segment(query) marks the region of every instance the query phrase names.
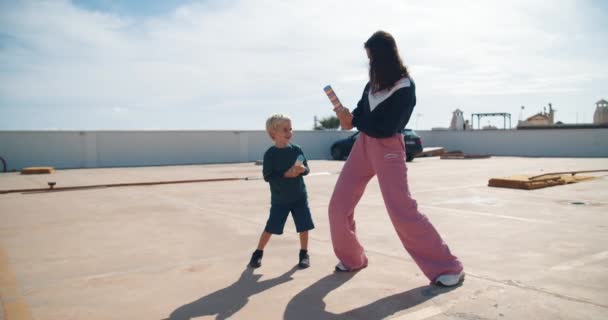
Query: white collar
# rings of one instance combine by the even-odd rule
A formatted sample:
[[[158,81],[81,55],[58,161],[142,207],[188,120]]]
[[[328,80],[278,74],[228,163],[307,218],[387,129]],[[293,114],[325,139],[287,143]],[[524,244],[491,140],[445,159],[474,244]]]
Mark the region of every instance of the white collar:
[[[411,86],[411,82],[409,78],[405,77],[398,80],[395,84],[390,90],[386,89],[380,91],[373,94],[371,89],[369,90],[368,97],[370,107],[370,111],[372,111],[381,103],[389,97],[396,91],[402,88]]]

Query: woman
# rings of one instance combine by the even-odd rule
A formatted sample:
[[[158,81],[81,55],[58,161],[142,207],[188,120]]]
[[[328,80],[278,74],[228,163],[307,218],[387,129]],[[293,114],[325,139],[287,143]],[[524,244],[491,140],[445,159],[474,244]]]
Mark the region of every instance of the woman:
[[[369,81],[366,85],[361,99],[352,113],[345,106],[334,109],[343,129],[350,129],[355,127],[361,132],[353,147],[337,181],[329,206],[329,219],[334,252],[340,261],[336,267],[337,272],[353,271],[367,266],[367,258],[355,232],[354,209],[361,197],[369,180],[376,174],[388,213],[402,244],[432,283],[447,286],[458,285],[464,278],[463,268],[458,258],[453,255],[427,217],[418,211],[416,201],[412,198],[408,188],[404,138],[400,131],[407,125],[416,102],[415,85],[401,59],[394,38],[389,34],[379,30],[371,36],[364,45],[369,59]]]

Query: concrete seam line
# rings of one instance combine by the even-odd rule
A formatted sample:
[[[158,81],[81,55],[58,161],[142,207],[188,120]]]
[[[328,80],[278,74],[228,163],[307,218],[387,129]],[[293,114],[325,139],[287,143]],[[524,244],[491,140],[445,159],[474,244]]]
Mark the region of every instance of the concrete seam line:
[[[2,304],[4,311],[4,318],[7,320],[29,320],[33,319],[28,306],[25,300],[22,296],[18,288],[16,278],[10,266],[8,257],[4,249],[0,245],[0,301]]]
[[[534,287],[520,282],[509,280],[504,280],[494,279],[487,276],[483,276],[479,274],[474,274],[470,272],[466,271],[466,275],[479,279],[487,281],[501,284],[507,286],[530,291],[534,291],[540,293],[549,295],[557,298],[575,302],[587,304],[606,309],[608,309],[608,305],[598,303],[582,298],[578,298],[550,291],[546,289]]]
[[[443,210],[449,213],[455,212],[457,213],[461,213],[488,217],[505,219],[524,222],[542,223],[551,224],[555,222],[547,220],[543,220],[526,218],[507,215],[487,213],[488,212],[481,212],[477,211],[460,209],[443,207],[431,205],[419,205],[419,207],[432,209],[437,210]]]

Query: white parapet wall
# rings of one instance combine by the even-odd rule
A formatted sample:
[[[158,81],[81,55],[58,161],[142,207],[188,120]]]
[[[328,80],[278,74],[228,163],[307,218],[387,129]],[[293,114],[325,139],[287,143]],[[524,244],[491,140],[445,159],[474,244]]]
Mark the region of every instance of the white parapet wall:
[[[436,131],[416,131],[422,137],[424,147],[439,146],[449,151],[459,150],[466,153],[479,154],[487,154],[499,156],[559,157],[608,157],[608,128],[596,128],[594,129],[539,129],[517,130],[483,130],[461,131],[440,130]]]
[[[0,131],[0,156],[7,161],[7,170],[19,170],[25,167],[40,166],[51,166],[57,168],[82,168],[198,164],[221,163],[250,162],[262,159],[264,151],[273,144],[265,131]],[[293,142],[301,146],[309,159],[330,159],[330,145],[335,141],[344,138],[353,133],[348,131],[296,131]]]
[[[25,167],[38,166],[51,166],[57,168],[83,168],[196,164],[248,162],[262,159],[264,151],[272,144],[265,131],[0,131],[0,157],[6,160],[8,170],[19,170]],[[608,157],[608,129],[552,129],[548,130],[499,130],[457,131],[417,131],[422,138],[424,147],[443,147],[449,150],[460,150],[467,153],[488,154],[503,156],[566,157]],[[295,131],[293,143],[300,144],[309,159],[330,159],[330,148],[332,143],[353,133],[352,131]]]

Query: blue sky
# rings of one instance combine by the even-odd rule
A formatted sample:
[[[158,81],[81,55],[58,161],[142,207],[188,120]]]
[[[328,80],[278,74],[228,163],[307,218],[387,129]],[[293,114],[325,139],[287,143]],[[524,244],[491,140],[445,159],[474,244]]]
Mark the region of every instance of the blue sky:
[[[164,0],[160,1],[138,0],[125,1],[113,0],[100,0],[96,1],[84,0],[72,0],[73,5],[86,10],[106,12],[113,14],[129,16],[137,16],[141,17],[159,15],[165,15],[171,12],[179,6],[191,3],[191,1],[177,0]]]
[[[8,1],[0,0],[0,130],[54,129],[67,130],[207,129],[211,130],[232,129],[262,130],[267,116],[278,111],[292,116],[294,129],[312,129],[314,116],[323,117],[331,115],[331,106],[321,88],[330,83],[345,105],[353,107],[360,97],[367,75],[367,58],[361,44],[376,30],[386,30],[395,36],[402,56],[417,83],[418,104],[408,127],[420,129],[448,126],[454,109],[460,108],[468,120],[473,112],[510,112],[515,126],[524,106],[523,117],[531,116],[550,103],[557,109],[556,119],[565,123],[591,122],[596,100],[608,98],[608,7],[605,0],[507,1],[352,1],[282,0],[232,1],[111,1]],[[502,119],[486,120],[482,124],[502,125]]]

